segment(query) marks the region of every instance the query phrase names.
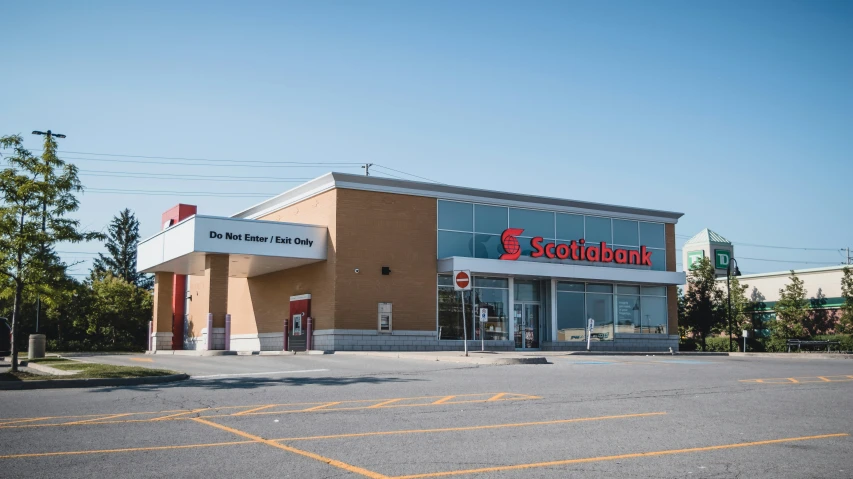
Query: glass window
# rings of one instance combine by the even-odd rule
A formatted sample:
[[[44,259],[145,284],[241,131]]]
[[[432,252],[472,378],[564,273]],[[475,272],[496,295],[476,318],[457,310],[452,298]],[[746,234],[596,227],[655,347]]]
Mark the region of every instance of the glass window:
[[[652,265],[651,269],[657,271],[666,271],[666,257],[665,250],[659,249],[650,249],[651,253],[651,259]]]
[[[648,247],[657,248],[666,248],[665,241],[664,225],[659,223],[651,223],[639,222],[640,230],[640,244]]]
[[[640,315],[640,297],[632,295],[618,295],[616,299],[616,318],[615,333],[632,333],[639,332],[637,328],[639,323]]]
[[[585,216],[585,238],[587,242],[599,243],[603,241],[608,243],[612,243],[612,239],[611,222],[610,218],[595,217],[591,216]]]
[[[488,206],[482,205],[474,205],[475,227],[475,231],[479,233],[489,233],[500,234],[507,229],[507,225],[508,217],[507,208],[503,207]]]
[[[494,278],[474,276],[474,286],[480,288],[497,288],[508,289],[508,279],[504,278]]]
[[[585,295],[581,293],[558,292],[557,297],[557,341],[582,341],[586,339],[585,332],[587,323],[584,309],[585,307]]]
[[[613,296],[609,294],[596,294],[586,293],[586,315],[595,321],[593,331],[592,338],[600,340],[613,340]]]
[[[464,203],[444,201],[439,200],[438,203],[438,229],[442,229],[473,232],[473,205],[469,203]]]
[[[505,252],[501,243],[500,236],[496,235],[474,234],[474,250],[476,258],[498,259]]]
[[[584,237],[584,219],[582,215],[556,214],[556,230],[557,238],[571,241],[572,240],[578,240]]]
[[[482,328],[482,339],[489,340],[509,340],[509,312],[508,289],[486,288],[474,287],[476,319],[475,323],[476,333],[476,339],[481,339],[481,333],[480,329]],[[482,324],[479,320],[479,308],[486,308],[488,311],[488,321]],[[475,278],[475,284],[483,284],[485,280]],[[504,281],[506,287],[506,280],[496,279],[490,281]]]
[[[660,297],[649,297],[643,296],[641,299],[641,306],[640,329],[642,333],[667,334],[667,303],[666,298]]]
[[[529,237],[541,236],[545,238],[554,238],[554,213],[542,211],[509,208],[509,226],[513,228],[519,228],[524,229],[523,235]]]
[[[613,244],[631,246],[639,246],[639,239],[638,222],[625,220],[613,219]]]
[[[453,286],[452,279],[451,275],[438,275],[438,285],[441,286],[448,286],[452,287]]]
[[[516,280],[514,283],[514,299],[516,302],[525,301],[531,301],[536,302],[540,301],[539,282],[537,281],[528,281]]]
[[[451,288],[443,287],[438,287],[438,320],[440,339],[445,340],[462,340],[463,336],[462,301],[460,297],[460,293]],[[469,309],[471,306],[471,291],[465,291],[465,304]],[[469,327],[467,328],[468,338],[473,340],[473,332],[470,326],[471,319],[469,314],[465,316],[469,323]]]
[[[557,291],[563,291],[584,292],[584,283],[561,282],[557,282]]]
[[[662,296],[666,296],[666,286],[648,286],[642,288],[642,295]]]
[[[617,285],[617,293],[622,294],[640,295],[640,286],[621,285]]]
[[[473,234],[469,233],[463,233],[444,231],[438,231],[438,258],[446,258],[454,256],[473,257]]]
[[[613,285],[609,284],[587,284],[587,292],[606,293],[613,293]]]

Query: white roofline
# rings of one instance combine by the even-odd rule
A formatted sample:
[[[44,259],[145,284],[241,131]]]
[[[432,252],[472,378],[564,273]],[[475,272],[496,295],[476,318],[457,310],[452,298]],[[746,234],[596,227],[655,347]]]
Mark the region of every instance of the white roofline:
[[[849,267],[853,270],[853,265],[838,265],[835,266],[812,268],[793,270],[795,274],[799,275],[804,274],[809,274],[832,271],[841,270],[845,267]],[[764,273],[760,273],[744,275],[738,277],[738,280],[759,278],[781,276],[790,276],[792,270],[787,270],[785,271],[781,271]]]

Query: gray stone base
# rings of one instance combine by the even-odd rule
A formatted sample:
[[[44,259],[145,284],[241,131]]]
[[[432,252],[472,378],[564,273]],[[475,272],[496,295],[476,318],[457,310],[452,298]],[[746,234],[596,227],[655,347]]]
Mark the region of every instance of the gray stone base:
[[[427,331],[394,331],[390,333],[380,333],[374,330],[319,330],[314,332],[314,342],[311,349],[333,351],[464,351],[463,340],[437,340],[437,332]],[[509,351],[514,350],[514,344],[510,341],[485,341],[485,349],[492,351]],[[481,342],[472,340],[467,342],[469,350],[480,350]]]
[[[657,352],[669,352],[671,347],[673,352],[678,352],[679,337],[675,335],[653,334],[616,334],[613,341],[599,341],[593,340],[590,344],[590,351]],[[565,342],[543,342],[541,350],[554,351],[585,351],[587,346],[586,341],[567,341]]]

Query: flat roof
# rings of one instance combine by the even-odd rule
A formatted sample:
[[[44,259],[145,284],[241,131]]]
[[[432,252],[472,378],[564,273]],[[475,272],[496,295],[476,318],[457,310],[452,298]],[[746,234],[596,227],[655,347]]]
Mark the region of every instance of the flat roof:
[[[512,207],[549,210],[561,212],[587,214],[605,214],[610,216],[670,223],[676,223],[683,213],[634,207],[613,205],[533,195],[520,194],[426,182],[412,181],[334,172],[330,172],[244,210],[236,213],[232,217],[250,219],[257,218],[324,192],[335,188],[360,190],[428,197],[447,200],[464,201]]]
[[[825,272],[840,271],[847,267],[853,268],[853,265],[836,265],[834,266],[809,268],[794,270],[777,271],[772,272],[748,274],[742,275],[738,277],[739,280],[781,276],[790,276],[792,271],[797,275],[818,273]],[[722,278],[724,281],[725,277]]]

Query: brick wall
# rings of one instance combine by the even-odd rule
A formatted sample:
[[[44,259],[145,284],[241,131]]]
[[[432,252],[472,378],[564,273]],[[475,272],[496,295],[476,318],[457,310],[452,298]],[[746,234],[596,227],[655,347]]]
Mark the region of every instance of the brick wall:
[[[677,286],[669,286],[667,289],[668,313],[668,331],[670,335],[678,335],[678,317]],[[667,260],[667,271],[676,271],[676,255],[675,232],[675,224],[665,224],[665,231],[666,250]],[[676,345],[675,349],[677,350],[677,340]]]
[[[153,328],[153,332],[172,333],[172,307],[173,285],[174,274],[170,273],[155,273],[154,281]]]

